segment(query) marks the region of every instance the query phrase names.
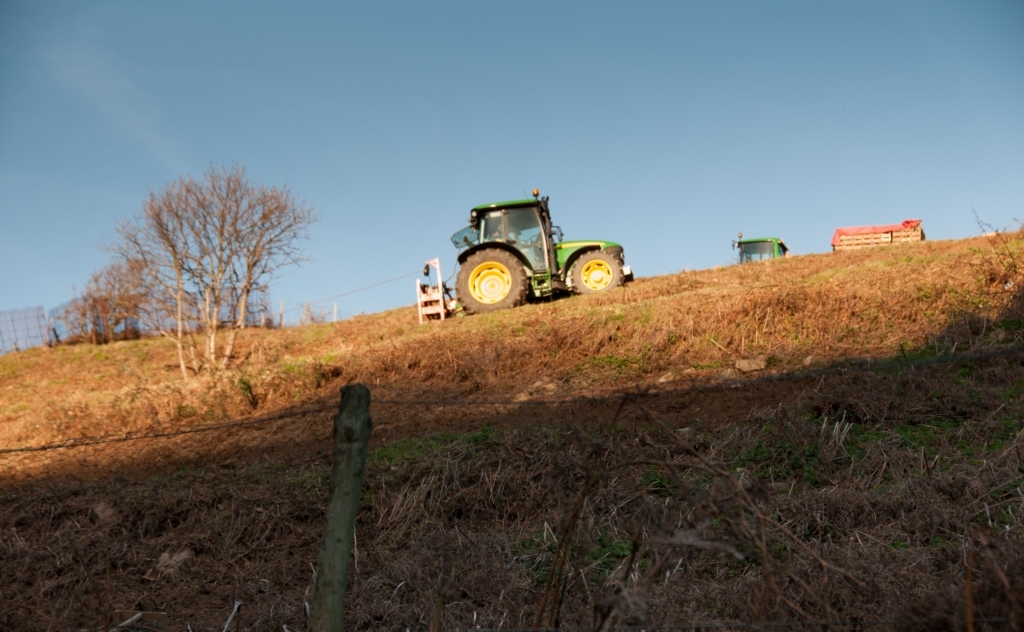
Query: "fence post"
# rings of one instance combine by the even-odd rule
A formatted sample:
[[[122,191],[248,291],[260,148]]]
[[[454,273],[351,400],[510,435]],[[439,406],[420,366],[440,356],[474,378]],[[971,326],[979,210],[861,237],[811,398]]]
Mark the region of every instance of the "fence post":
[[[354,529],[364,475],[367,450],[372,424],[369,414],[370,395],[366,385],[352,384],[342,388],[339,412],[334,420],[334,442],[330,480],[330,494],[327,507],[325,528],[318,560],[311,603],[310,623],[312,632],[341,632],[343,623],[344,606],[354,534]]]

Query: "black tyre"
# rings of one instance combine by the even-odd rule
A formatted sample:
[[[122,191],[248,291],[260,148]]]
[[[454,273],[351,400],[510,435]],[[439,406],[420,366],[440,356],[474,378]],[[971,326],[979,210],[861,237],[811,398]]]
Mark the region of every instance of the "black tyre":
[[[529,283],[526,270],[522,262],[509,252],[499,249],[485,249],[472,254],[460,267],[456,283],[457,298],[462,307],[469,313],[484,313],[518,306],[525,303]]]
[[[580,294],[592,294],[604,292],[622,285],[624,278],[621,261],[613,255],[603,251],[591,251],[580,256],[573,265],[571,273],[573,290]]]

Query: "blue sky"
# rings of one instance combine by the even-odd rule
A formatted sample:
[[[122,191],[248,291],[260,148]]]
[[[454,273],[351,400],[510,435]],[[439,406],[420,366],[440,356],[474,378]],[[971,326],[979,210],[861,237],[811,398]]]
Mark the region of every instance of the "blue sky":
[[[113,237],[116,221],[137,214],[149,192],[185,174],[200,175],[212,164],[243,164],[252,180],[289,187],[322,215],[306,245],[313,261],[286,271],[270,292],[289,309],[415,271],[439,255],[447,274],[454,271],[455,250],[448,240],[476,204],[521,197],[535,186],[551,198],[552,214],[568,238],[617,240],[638,277],[730,264],[734,234],[782,236],[795,254],[827,252],[834,227],[921,218],[931,240],[979,235],[974,214],[999,229],[1024,218],[1024,3],[1019,0],[860,2],[380,2],[34,2],[0,1],[0,292],[0,310],[62,303],[111,257],[99,247]],[[340,316],[414,303],[412,278],[336,299]]]

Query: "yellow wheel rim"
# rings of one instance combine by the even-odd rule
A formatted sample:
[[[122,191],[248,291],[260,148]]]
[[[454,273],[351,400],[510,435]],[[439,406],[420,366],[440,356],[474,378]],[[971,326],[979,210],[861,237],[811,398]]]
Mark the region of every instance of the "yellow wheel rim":
[[[613,278],[613,273],[609,264],[600,260],[593,260],[584,264],[581,273],[581,279],[584,286],[592,291],[598,291],[603,290],[609,287]]]
[[[494,304],[500,302],[510,293],[512,286],[512,277],[507,267],[497,262],[489,261],[476,266],[472,271],[469,278],[469,291],[473,298],[482,304]]]

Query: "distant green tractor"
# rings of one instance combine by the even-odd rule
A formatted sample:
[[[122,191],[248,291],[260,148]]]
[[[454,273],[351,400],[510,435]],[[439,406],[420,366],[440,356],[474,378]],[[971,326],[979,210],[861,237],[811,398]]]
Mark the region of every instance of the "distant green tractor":
[[[733,247],[739,250],[739,263],[743,263],[784,257],[788,254],[788,249],[783,240],[775,237],[751,238],[743,239],[743,234],[739,232],[738,239],[733,242]]]
[[[561,229],[552,225],[548,205],[548,197],[539,197],[539,192],[534,188],[533,198],[481,205],[471,209],[470,225],[451,236],[453,244],[461,250],[458,257],[460,266],[456,283],[457,301],[467,313],[482,313],[518,306],[528,301],[566,292],[585,294],[605,292],[633,279],[630,267],[625,265],[622,245],[608,241],[563,241]]]

